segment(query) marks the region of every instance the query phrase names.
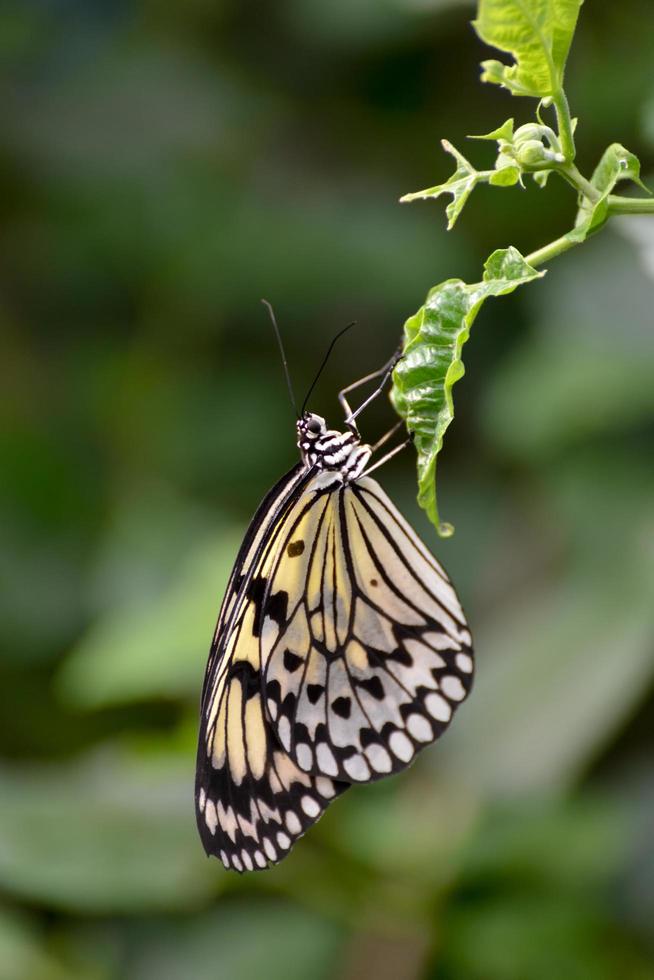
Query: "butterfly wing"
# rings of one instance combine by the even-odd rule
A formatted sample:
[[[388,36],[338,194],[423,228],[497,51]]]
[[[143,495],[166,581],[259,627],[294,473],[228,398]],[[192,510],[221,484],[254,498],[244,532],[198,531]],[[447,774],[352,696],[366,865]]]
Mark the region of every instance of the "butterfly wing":
[[[196,816],[200,835],[207,853],[219,856],[225,866],[241,871],[263,868],[280,859],[291,846],[324,811],[330,800],[347,787],[323,776],[303,772],[280,747],[263,709],[260,636],[263,623],[283,625],[285,612],[282,600],[268,595],[267,580],[286,535],[285,528],[306,505],[305,486],[312,476],[300,465],[281,480],[265,498],[254,517],[237,558],[222,605],[208,663],[203,690],[196,779]]]
[[[288,533],[269,578],[270,595],[282,592],[288,597],[284,627],[264,621],[262,637],[266,709],[282,746],[301,771],[351,782],[373,780],[406,767],[420,749],[441,735],[472,686],[473,666],[471,639],[460,604],[446,573],[422,543],[375,480],[368,478],[326,490],[314,487],[317,502]]]

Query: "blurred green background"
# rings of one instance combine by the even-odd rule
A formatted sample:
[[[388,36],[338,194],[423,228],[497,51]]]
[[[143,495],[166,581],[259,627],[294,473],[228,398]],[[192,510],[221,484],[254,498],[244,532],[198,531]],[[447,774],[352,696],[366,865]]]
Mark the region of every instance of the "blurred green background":
[[[0,980],[277,980],[423,980],[652,980],[654,976],[654,442],[654,221],[627,218],[553,264],[545,280],[486,306],[474,329],[440,468],[440,512],[458,528],[454,538],[440,542],[416,508],[413,458],[407,451],[385,469],[382,482],[446,565],[458,586],[475,633],[478,683],[451,732],[405,775],[347,793],[278,868],[239,878],[205,858],[195,829],[192,803],[197,705],[207,650],[227,574],[249,517],[266,490],[296,459],[292,416],[262,295],[276,306],[298,392],[304,391],[331,336],[352,318],[359,323],[340,343],[312,403],[337,422],[336,389],[385,362],[430,285],[453,275],[477,280],[484,258],[493,248],[514,244],[525,254],[567,230],[575,203],[566,187],[478,190],[454,232],[447,235],[441,205],[398,206],[396,198],[450,173],[437,141],[445,135],[482,164],[491,147],[465,143],[466,133],[487,132],[512,114],[526,122],[533,106],[478,84],[478,61],[489,56],[468,26],[475,9],[454,0],[287,0],[258,4],[211,0],[6,0],[0,11],[0,59],[4,81],[0,120],[1,438],[0,741]],[[608,141],[620,140],[654,172],[654,48],[649,0],[624,0],[620,5],[586,3],[569,65],[568,92],[579,123],[580,167],[587,173]],[[390,406],[378,403],[365,417],[364,434],[373,440],[391,420]]]

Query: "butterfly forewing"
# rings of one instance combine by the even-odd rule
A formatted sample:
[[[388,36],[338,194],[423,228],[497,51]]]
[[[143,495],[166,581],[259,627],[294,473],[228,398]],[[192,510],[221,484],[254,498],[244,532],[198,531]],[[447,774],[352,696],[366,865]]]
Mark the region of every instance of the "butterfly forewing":
[[[271,728],[262,704],[260,632],[264,618],[263,606],[267,592],[267,580],[295,508],[303,498],[302,488],[309,475],[298,466],[273,489],[260,506],[237,558],[218,621],[204,683],[196,783],[196,811],[199,830],[207,853],[219,856],[225,866],[239,871],[261,869],[280,859],[296,840],[322,813],[332,798],[347,787],[323,776],[304,773],[281,748]],[[284,608],[273,600],[269,604],[268,623],[284,624]]]
[[[368,781],[406,767],[420,749],[441,735],[472,685],[473,664],[470,637],[458,599],[443,569],[428,552],[375,481],[369,478],[329,489],[309,483],[305,497],[314,494],[314,502],[288,532],[267,585],[272,598],[281,590],[286,597],[286,621],[282,629],[265,619],[262,635],[266,709],[282,745],[301,770],[349,781]]]

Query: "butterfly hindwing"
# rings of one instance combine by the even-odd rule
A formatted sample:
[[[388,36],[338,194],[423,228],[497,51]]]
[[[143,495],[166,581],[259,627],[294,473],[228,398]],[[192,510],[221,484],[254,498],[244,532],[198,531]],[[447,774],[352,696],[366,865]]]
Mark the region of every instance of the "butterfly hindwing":
[[[262,638],[266,709],[281,744],[301,770],[350,782],[373,780],[408,766],[418,751],[445,731],[456,709],[469,692],[473,674],[471,640],[459,601],[447,576],[375,481],[366,478],[350,484],[311,483],[304,496],[315,498],[289,527],[267,585],[270,600],[283,593],[286,613],[283,627],[264,620]]]
[[[241,871],[264,868],[283,857],[295,840],[316,821],[329,803],[346,785],[321,775],[304,773],[280,747],[263,707],[260,639],[269,572],[276,560],[280,540],[299,505],[301,509],[307,473],[297,466],[269,493],[258,510],[239,553],[221,609],[207,669],[203,693],[196,784],[196,817],[206,853],[218,855],[225,866]],[[274,601],[268,603],[271,623],[284,626],[284,608]]]

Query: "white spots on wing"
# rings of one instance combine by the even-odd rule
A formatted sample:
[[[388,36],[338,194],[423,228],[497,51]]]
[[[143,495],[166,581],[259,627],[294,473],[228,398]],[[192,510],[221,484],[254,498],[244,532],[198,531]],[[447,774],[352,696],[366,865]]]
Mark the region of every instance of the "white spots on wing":
[[[306,795],[302,797],[301,804],[302,808],[306,815],[312,818],[316,818],[320,812],[320,806],[316,800],[310,796]]]
[[[266,853],[268,857],[271,861],[276,861],[277,857],[277,852],[273,844],[268,838],[264,838],[263,842],[263,846]]]
[[[464,673],[472,674],[473,668],[473,662],[471,657],[465,653],[458,653],[455,660],[457,668]]]
[[[424,703],[426,709],[432,717],[439,721],[446,723],[450,720],[452,714],[452,710],[449,704],[440,694],[432,693],[427,696]]]
[[[319,769],[327,775],[334,776],[338,775],[338,765],[330,748],[325,742],[319,742],[316,751],[317,762]]]
[[[241,852],[241,857],[244,865],[247,870],[253,870],[253,862],[251,857],[249,853],[243,848]]]
[[[226,868],[230,868],[230,864],[228,856],[224,850],[220,850],[220,859],[223,864]]]
[[[274,765],[284,790],[288,790],[294,782],[298,783],[308,787],[311,785],[311,779],[307,774],[297,767],[290,757],[280,751],[274,752]]]
[[[305,743],[300,743],[297,745],[296,752],[297,760],[298,764],[303,770],[308,771],[312,768],[313,762],[313,753],[311,747]]]
[[[419,714],[411,714],[407,720],[406,725],[408,731],[413,738],[420,742],[430,742],[434,737],[432,727],[428,720],[423,716]]]
[[[459,701],[463,700],[466,696],[466,692],[459,678],[453,675],[446,675],[441,678],[440,683],[441,688],[447,697],[452,700]]]
[[[297,814],[293,811],[288,811],[285,816],[285,824],[290,833],[296,835],[300,834],[302,830],[302,826]]]
[[[276,768],[271,768],[268,773],[268,777],[271,789],[276,794],[283,792],[283,787],[276,770]],[[277,763],[278,753],[275,753],[275,764]]]
[[[207,800],[204,812],[205,822],[211,834],[214,835],[218,824],[218,816],[214,802],[211,800]]]
[[[470,633],[467,629],[463,628],[459,630],[459,637],[462,642],[468,646],[471,646],[472,642],[472,638]]]
[[[372,744],[366,748],[365,752],[371,766],[376,772],[387,773],[392,770],[392,760],[387,750],[382,746],[378,744]]]
[[[205,807],[206,799],[206,793],[204,788],[200,788],[198,803],[200,811],[203,812]]]
[[[257,834],[255,824],[250,821],[246,820],[241,814],[237,815],[239,828],[244,836],[249,836],[256,840],[257,838]]]
[[[289,720],[287,716],[284,715],[280,717],[277,727],[277,731],[281,742],[285,749],[289,752],[291,744],[291,729]]]
[[[331,779],[329,779],[323,776],[318,776],[315,781],[315,785],[318,792],[324,799],[330,799],[335,796],[336,792],[334,785]]]
[[[234,854],[232,857],[232,864],[239,872],[243,872],[243,867],[240,859],[238,855]]]
[[[389,746],[394,755],[403,762],[408,762],[412,757],[414,753],[413,745],[407,736],[403,732],[395,731],[390,737],[389,742]]]
[[[233,842],[236,840],[237,823],[236,816],[231,806],[224,807],[222,801],[218,801],[216,812],[218,821],[221,827],[228,835]],[[208,819],[207,814],[209,809],[209,805],[211,801],[207,801],[207,805],[205,809],[205,819]]]
[[[265,857],[259,849],[254,852],[254,860],[259,868],[265,868],[267,864]]]
[[[364,758],[360,755],[355,755],[345,760],[343,764],[343,768],[350,778],[356,781],[367,781],[370,777],[370,770]]]
[[[267,704],[268,712],[272,720],[275,721],[277,717],[278,709],[277,703],[272,699],[268,697]]]
[[[278,832],[276,836],[277,842],[282,849],[287,850],[291,845],[291,840],[288,835],[283,832]]]
[[[257,801],[258,810],[260,811],[261,818],[266,822],[280,822],[280,815],[278,807],[273,809],[268,806],[262,798]]]

